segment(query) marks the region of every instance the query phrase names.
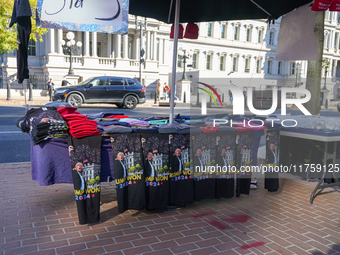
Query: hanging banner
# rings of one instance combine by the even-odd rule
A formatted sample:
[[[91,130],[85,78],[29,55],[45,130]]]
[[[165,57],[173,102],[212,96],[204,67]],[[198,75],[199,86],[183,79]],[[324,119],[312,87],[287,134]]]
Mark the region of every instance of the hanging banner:
[[[38,0],[37,5],[37,22],[36,20],[37,27],[61,29],[64,30],[97,32],[126,34],[128,27],[128,18],[129,0],[102,0],[99,5],[98,2],[93,0],[88,1],[80,0]]]

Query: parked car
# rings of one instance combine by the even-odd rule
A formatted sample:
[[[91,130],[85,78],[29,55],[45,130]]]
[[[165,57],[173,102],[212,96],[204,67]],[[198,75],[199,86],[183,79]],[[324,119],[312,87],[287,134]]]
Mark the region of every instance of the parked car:
[[[55,89],[53,99],[55,101],[65,101],[75,107],[80,107],[84,103],[88,104],[95,103],[109,103],[116,104],[117,107],[122,108],[124,107],[130,109],[135,108],[137,104],[143,104],[146,100],[145,89],[136,79],[121,77],[100,76],[102,77],[92,77],[82,82],[75,86],[68,86]]]

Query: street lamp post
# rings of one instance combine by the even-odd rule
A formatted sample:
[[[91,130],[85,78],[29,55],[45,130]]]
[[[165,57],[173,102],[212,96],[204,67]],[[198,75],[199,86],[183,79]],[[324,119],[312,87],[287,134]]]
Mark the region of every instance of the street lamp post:
[[[135,19],[136,31],[139,26],[140,32],[140,43],[139,48],[140,52],[139,57],[139,75],[140,83],[144,86],[142,82],[142,64],[144,64],[144,69],[145,67],[145,60],[143,59],[144,53],[145,55],[145,51],[143,48],[143,27],[144,27],[146,31],[147,24],[146,17],[145,17],[144,21],[138,21],[137,16],[135,16]]]
[[[189,55],[186,55],[186,50],[184,49],[182,49],[183,53],[183,57],[182,55],[184,67],[183,69],[182,80],[186,80],[187,79],[186,72],[186,61],[189,57]]]
[[[327,74],[328,70],[326,68],[325,70],[325,74],[324,87],[323,86],[322,90],[327,90],[326,84]]]
[[[70,66],[69,70],[68,75],[74,75],[74,71],[72,67],[72,61],[73,63],[72,55],[76,53],[82,46],[82,44],[80,41],[76,42],[75,42],[74,38],[75,36],[73,32],[68,32],[66,35],[67,39],[69,40],[67,43],[63,40],[60,41],[60,43],[66,53],[70,55]]]

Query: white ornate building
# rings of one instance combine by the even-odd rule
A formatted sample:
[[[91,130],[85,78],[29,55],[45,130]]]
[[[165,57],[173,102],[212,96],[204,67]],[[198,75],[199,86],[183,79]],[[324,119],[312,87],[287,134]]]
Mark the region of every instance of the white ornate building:
[[[199,36],[198,40],[182,39],[178,42],[177,81],[181,78],[183,70],[183,49],[189,56],[186,69],[189,79],[193,82],[204,79],[220,79],[222,83],[233,83],[237,78],[262,79],[254,85],[250,85],[262,90],[274,86],[286,86],[293,87],[301,81],[306,75],[307,65],[306,61],[274,61],[280,25],[280,18],[275,25],[268,26],[265,20],[248,20],[199,23]],[[135,24],[135,16],[129,15],[129,27],[127,35],[108,34],[93,32],[76,32],[75,41],[81,41],[83,45],[73,59],[73,68],[80,81],[92,76],[111,75],[139,78],[139,61],[140,31]],[[157,79],[160,78],[162,83],[170,83],[172,66],[173,40],[169,38],[170,30],[170,25],[151,19],[147,19],[147,25],[143,32],[142,43],[145,50],[145,64],[142,68],[142,82],[146,87],[149,98],[154,93]],[[60,41],[65,40],[67,31],[49,29],[48,33],[43,36],[43,42],[30,42],[28,62],[31,76],[29,82],[33,84],[34,88],[45,88],[48,79],[52,78],[57,86],[68,72],[70,57],[64,54]],[[339,13],[333,13],[327,12],[325,23],[325,41],[324,58],[328,58],[332,64],[327,76],[327,87],[330,91],[329,98],[337,98],[340,79],[340,68],[338,64],[340,56],[340,26]],[[12,88],[22,88],[16,82],[16,59],[14,53],[1,56],[1,80],[0,87],[5,88],[7,83],[11,83]],[[138,17],[141,22],[144,18]]]

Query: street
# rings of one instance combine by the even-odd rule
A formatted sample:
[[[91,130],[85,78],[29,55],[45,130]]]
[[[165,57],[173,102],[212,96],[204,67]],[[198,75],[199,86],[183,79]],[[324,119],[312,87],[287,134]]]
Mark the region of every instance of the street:
[[[21,132],[16,126],[16,121],[21,117],[25,115],[25,108],[21,106],[0,106],[0,146],[1,150],[0,159],[0,163],[26,162],[30,162],[30,139],[28,134]],[[131,117],[156,116],[169,116],[169,107],[138,107],[133,110],[119,109],[111,105],[107,106],[88,106],[79,108],[78,111],[82,114],[92,114],[102,112],[106,112],[123,113]],[[200,108],[179,107],[175,107],[175,115],[179,114],[184,115],[200,115]],[[217,108],[207,109],[208,114],[232,113],[232,108],[225,109]],[[335,110],[328,110],[322,109],[320,115],[331,117],[339,117],[340,113]],[[301,114],[298,110],[288,110],[287,112],[293,115]],[[251,113],[246,111],[246,115]],[[275,112],[279,114],[279,111]]]

